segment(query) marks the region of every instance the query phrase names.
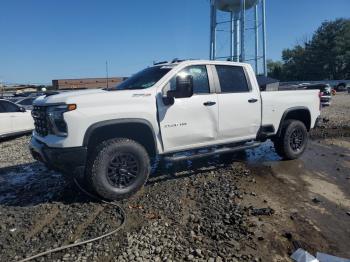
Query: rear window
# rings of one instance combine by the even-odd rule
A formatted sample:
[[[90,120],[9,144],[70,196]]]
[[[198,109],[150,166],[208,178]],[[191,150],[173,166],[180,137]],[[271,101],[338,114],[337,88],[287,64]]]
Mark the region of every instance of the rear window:
[[[235,66],[227,66],[218,65],[216,68],[218,75],[221,88],[221,93],[241,93],[248,92],[250,91],[248,85],[247,81],[243,67]]]

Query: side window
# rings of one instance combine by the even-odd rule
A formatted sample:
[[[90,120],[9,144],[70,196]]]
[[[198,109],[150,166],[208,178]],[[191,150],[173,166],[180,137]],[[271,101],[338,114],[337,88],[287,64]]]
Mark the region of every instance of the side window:
[[[6,112],[4,106],[3,107],[3,103],[4,102],[0,101],[0,113],[5,113]]]
[[[9,102],[4,101],[2,104],[3,108],[4,106],[5,112],[19,112],[19,108],[15,105]]]
[[[236,66],[225,66],[218,65],[216,68],[218,75],[221,88],[221,93],[239,93],[248,92],[250,91],[248,85],[244,70],[242,67]]]
[[[190,66],[186,68],[181,71],[175,76],[170,80],[170,90],[175,90],[176,86],[176,77],[179,75],[193,75],[194,94],[206,94],[210,93],[210,89],[208,76],[206,66],[204,65],[197,65],[195,66]]]

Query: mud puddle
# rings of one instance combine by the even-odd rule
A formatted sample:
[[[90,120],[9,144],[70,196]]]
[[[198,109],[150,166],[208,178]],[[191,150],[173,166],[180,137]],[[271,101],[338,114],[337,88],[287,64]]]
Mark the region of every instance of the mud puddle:
[[[283,161],[271,150],[272,144],[267,143],[254,152],[248,151],[245,157],[248,167],[252,172],[255,183],[244,183],[240,185],[249,192],[254,192],[254,196],[248,196],[241,203],[245,205],[264,205],[273,208],[276,212],[274,216],[262,218],[260,222],[263,228],[261,233],[266,237],[262,242],[260,253],[269,256],[268,252],[274,252],[274,261],[285,261],[295,248],[302,247],[312,253],[319,251],[343,257],[350,257],[350,218],[348,214],[350,207],[350,139],[343,138],[311,141],[308,149],[300,159],[292,161]]]

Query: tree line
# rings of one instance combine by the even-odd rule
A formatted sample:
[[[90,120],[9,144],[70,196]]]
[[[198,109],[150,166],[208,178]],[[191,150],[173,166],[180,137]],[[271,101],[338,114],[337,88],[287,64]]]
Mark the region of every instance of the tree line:
[[[350,19],[338,19],[334,21],[326,21],[316,30],[311,39],[297,45],[291,49],[284,49],[282,53],[282,61],[268,61],[268,75],[273,78],[283,81],[308,81],[331,80],[350,79]]]

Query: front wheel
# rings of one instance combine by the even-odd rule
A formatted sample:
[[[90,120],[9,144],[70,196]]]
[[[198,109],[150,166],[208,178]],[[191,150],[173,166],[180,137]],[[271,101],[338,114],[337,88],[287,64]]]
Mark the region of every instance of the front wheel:
[[[307,146],[308,142],[308,133],[305,125],[303,122],[296,120],[287,120],[283,124],[280,136],[275,138],[274,141],[275,150],[283,159],[290,160],[299,158],[304,152]]]
[[[150,171],[150,160],[147,152],[143,146],[136,142],[129,139],[121,138],[104,141],[100,144],[89,159],[86,173],[88,181],[94,191],[103,198],[111,200],[118,200],[126,198],[137,192],[147,181]]]

